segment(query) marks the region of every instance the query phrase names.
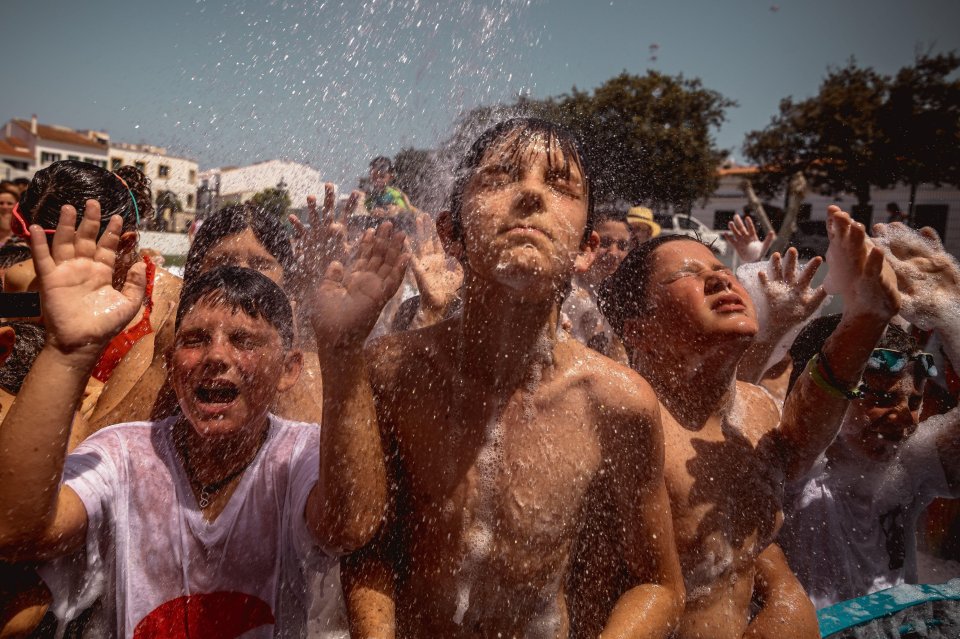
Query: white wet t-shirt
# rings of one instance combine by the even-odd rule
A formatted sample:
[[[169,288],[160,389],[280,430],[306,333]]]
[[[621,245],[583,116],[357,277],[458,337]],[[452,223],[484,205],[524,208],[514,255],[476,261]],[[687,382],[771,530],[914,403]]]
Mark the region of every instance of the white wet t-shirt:
[[[792,567],[817,609],[904,583],[917,583],[916,532],[917,519],[934,498],[951,495],[937,449],[937,439],[948,420],[934,418],[922,424],[891,462],[839,462],[821,457],[808,477],[788,490],[784,525],[778,539]]]
[[[174,637],[203,637],[207,639],[306,637],[308,614],[315,636],[338,636],[343,627],[343,608],[336,557],[318,548],[305,523],[305,502],[319,475],[319,426],[290,422],[271,416],[271,426],[265,443],[243,475],[221,514],[212,522],[205,521],[170,438],[176,417],[161,421],[123,424],[103,429],[86,440],[66,459],[64,483],[76,492],[86,508],[89,523],[85,550],[76,557],[63,558],[41,568],[41,573],[54,595],[53,610],[61,621],[69,621],[96,602],[93,624],[97,635],[142,639]]]

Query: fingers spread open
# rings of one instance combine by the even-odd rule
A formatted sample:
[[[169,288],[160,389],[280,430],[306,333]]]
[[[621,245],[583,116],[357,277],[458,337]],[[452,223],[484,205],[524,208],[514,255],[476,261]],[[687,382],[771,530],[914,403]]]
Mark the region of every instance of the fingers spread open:
[[[31,225],[29,241],[35,269],[38,275],[42,278],[51,272],[56,267],[56,263],[51,255],[50,248],[47,243],[46,236],[42,228],[38,225]]]
[[[819,256],[816,256],[809,261],[802,270],[798,282],[801,286],[806,287],[810,286],[811,283],[823,262],[823,258]]]
[[[783,260],[784,272],[784,279],[788,282],[794,282],[796,279],[797,260],[798,254],[796,249],[791,247],[786,253]]]
[[[781,256],[779,253],[775,253],[771,256],[770,263],[770,268],[773,279],[777,281],[782,281],[784,277],[783,265]]]
[[[76,225],[77,213],[75,208],[70,205],[65,205],[61,208],[61,212],[56,231],[54,235],[52,246],[52,254],[56,264],[74,258],[75,252],[74,242],[76,233]]]
[[[142,303],[145,292],[146,284],[146,264],[142,261],[137,261],[128,271],[121,293],[129,300],[138,304]]]
[[[117,250],[120,240],[120,233],[122,229],[122,218],[118,215],[113,215],[110,220],[105,231],[96,245],[96,249],[93,257],[95,261],[102,263],[113,269],[115,264]]]

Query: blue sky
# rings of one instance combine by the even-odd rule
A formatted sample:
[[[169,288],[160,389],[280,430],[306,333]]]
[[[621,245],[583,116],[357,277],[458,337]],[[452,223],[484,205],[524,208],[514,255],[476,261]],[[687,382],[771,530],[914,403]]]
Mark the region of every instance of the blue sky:
[[[39,116],[41,122],[108,130],[114,140],[160,144],[199,160],[202,167],[246,163],[277,157],[309,162],[334,180],[352,180],[375,154],[391,155],[404,146],[430,147],[449,133],[453,119],[464,109],[527,92],[538,97],[594,87],[623,70],[642,74],[648,68],[695,77],[739,103],[716,136],[719,144],[738,153],[745,132],[766,125],[782,97],[812,95],[829,65],[842,65],[851,57],[888,74],[911,62],[917,49],[960,50],[960,1],[830,0],[663,0],[658,2],[523,0],[432,2],[425,0],[312,1],[106,0],[6,0],[0,19],[4,26],[0,47],[0,118]],[[650,59],[652,44],[658,45],[656,62]]]

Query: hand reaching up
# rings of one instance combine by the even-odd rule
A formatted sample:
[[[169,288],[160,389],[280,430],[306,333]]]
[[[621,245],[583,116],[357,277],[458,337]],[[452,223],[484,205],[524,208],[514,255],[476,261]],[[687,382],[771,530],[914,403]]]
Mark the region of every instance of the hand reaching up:
[[[359,242],[352,257],[346,265],[336,262],[331,263],[322,280],[307,293],[311,318],[320,348],[333,348],[340,345],[360,345],[371,331],[384,307],[397,291],[404,275],[409,256],[405,247],[406,239],[403,233],[394,231],[391,223],[385,222],[376,230],[368,229]]]
[[[752,218],[746,217],[746,224],[739,212],[728,224],[729,231],[723,233],[724,238],[732,245],[742,263],[749,263],[759,261],[767,252],[778,235],[773,231],[768,232],[763,242],[760,241]]]
[[[323,208],[321,212],[317,212],[317,199],[312,195],[307,198],[309,228],[305,226],[297,216],[291,214],[288,218],[294,229],[293,246],[302,285],[307,285],[310,281],[319,279],[333,261],[343,261],[348,250],[347,241],[347,230],[344,224],[334,220],[335,191],[333,183],[325,183]]]
[[[94,356],[133,319],[142,304],[146,283],[145,265],[141,260],[129,269],[122,290],[113,289],[112,282],[122,223],[120,216],[113,216],[99,241],[97,235],[100,228],[100,206],[96,200],[87,200],[81,225],[76,229],[77,211],[70,205],[62,207],[59,222],[50,248],[43,229],[35,224],[31,228],[30,244],[40,287],[41,300],[47,332],[47,342],[64,353],[80,353]]]
[[[945,319],[956,320],[960,301],[960,267],[955,259],[947,253],[935,231],[927,227],[917,232],[900,223],[874,225],[874,233],[877,244],[885,251],[887,260],[896,274],[897,283],[903,302],[901,313],[908,321],[925,329],[939,327]]]
[[[437,314],[442,315],[456,297],[463,282],[463,271],[461,265],[445,254],[440,239],[426,215],[420,215],[416,221],[416,240],[415,251],[411,262],[420,295],[421,309]]]
[[[884,252],[867,238],[863,225],[856,222],[837,206],[829,206],[827,224],[830,243],[826,257],[829,273],[824,285],[828,292],[842,294],[844,301],[844,313],[851,312],[887,321],[899,312],[901,301],[894,272],[884,258]]]
[[[782,258],[779,253],[774,253],[771,258],[768,271],[758,271],[758,277],[767,306],[771,331],[784,333],[804,322],[818,309],[828,295],[824,287],[811,288],[810,285],[823,261],[821,257],[814,257],[801,270],[797,270],[798,254],[796,248],[790,248]]]

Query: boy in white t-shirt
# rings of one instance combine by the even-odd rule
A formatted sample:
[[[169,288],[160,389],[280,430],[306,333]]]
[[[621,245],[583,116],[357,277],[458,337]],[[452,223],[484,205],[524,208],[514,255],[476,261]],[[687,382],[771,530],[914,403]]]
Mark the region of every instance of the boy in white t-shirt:
[[[960,496],[960,409],[919,421],[926,380],[936,373],[932,355],[921,352],[910,335],[892,324],[868,360],[862,383],[847,409],[839,436],[806,477],[790,486],[786,517],[779,541],[793,569],[818,609],[917,579],[916,528],[918,517],[935,497]],[[887,256],[897,274],[905,318],[937,331],[953,362],[960,361],[960,269],[930,230],[920,235],[900,226],[878,225],[878,242],[887,248]],[[792,348],[795,371],[799,371],[831,331],[836,318],[826,316],[805,329]]]
[[[66,621],[99,599],[93,621],[98,634],[123,637],[295,637],[304,635],[307,613],[306,582],[319,572],[326,595],[310,613],[333,630],[339,604],[336,554],[362,546],[377,529],[385,508],[385,486],[374,476],[359,476],[353,469],[384,463],[362,356],[362,343],[383,306],[399,285],[404,267],[403,238],[387,225],[365,236],[353,262],[346,269],[335,263],[310,297],[324,375],[324,427],[286,422],[267,413],[277,394],[296,383],[302,357],[293,347],[293,316],[284,292],[266,277],[251,270],[229,267],[214,269],[185,286],[178,311],[175,343],[168,356],[168,369],[182,413],[162,422],[119,425],[100,431],[64,458],[72,417],[86,381],[104,346],[135,316],[143,299],[145,280],[142,264],[133,267],[119,292],[111,285],[121,220],[112,218],[98,241],[100,206],[90,199],[78,229],[74,207],[65,206],[50,246],[41,228],[31,227],[31,245],[39,279],[48,339],[0,430],[0,558],[7,561],[53,560],[41,570],[54,596],[54,610]]]

